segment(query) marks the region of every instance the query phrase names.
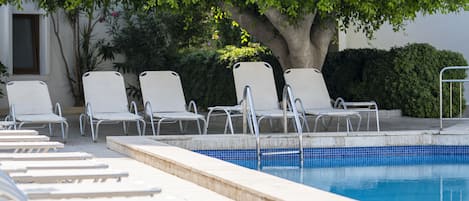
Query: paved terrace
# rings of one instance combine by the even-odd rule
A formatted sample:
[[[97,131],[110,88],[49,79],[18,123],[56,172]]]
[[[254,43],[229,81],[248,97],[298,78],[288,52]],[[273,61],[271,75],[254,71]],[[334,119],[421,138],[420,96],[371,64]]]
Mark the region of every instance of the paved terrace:
[[[128,171],[130,175],[126,182],[135,182],[142,181],[149,184],[158,184],[162,189],[163,192],[150,200],[189,200],[193,201],[222,200],[229,200],[229,199],[195,184],[182,179],[129,158],[106,148],[106,136],[123,135],[122,125],[102,125],[97,143],[92,142],[89,132],[84,136],[80,135],[79,131],[78,114],[65,115],[71,126],[67,143],[64,149],[59,151],[85,151],[94,154],[97,160],[104,162],[109,164],[110,168]],[[422,119],[382,115],[381,120],[381,129],[384,131],[409,130],[432,130],[436,132],[439,127],[439,123],[438,119]],[[216,117],[211,120],[208,134],[218,134],[223,133],[225,121],[223,117]],[[178,124],[167,124],[162,126],[161,135],[169,135],[176,134],[180,135]],[[281,122],[274,122],[273,130],[269,129],[268,122],[265,123],[260,132],[269,133],[282,133]],[[198,133],[194,123],[187,123],[187,127],[184,134],[191,134]],[[234,122],[235,128],[235,132],[241,132],[241,121],[239,120]],[[137,135],[134,124],[129,125],[129,135]],[[60,140],[58,126],[55,130],[56,136],[50,140]],[[332,122],[330,130],[332,130],[331,135],[334,135],[336,126],[335,122]],[[37,129],[42,134],[48,134],[48,129]],[[374,118],[372,118],[371,125],[371,129],[375,129],[375,125]],[[147,125],[146,135],[151,135],[150,127]]]

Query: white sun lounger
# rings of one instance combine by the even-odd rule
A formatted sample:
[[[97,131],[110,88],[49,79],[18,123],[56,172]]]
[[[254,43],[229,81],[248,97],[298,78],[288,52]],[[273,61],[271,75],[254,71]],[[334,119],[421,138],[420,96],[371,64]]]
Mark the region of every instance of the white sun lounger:
[[[348,109],[347,106],[367,106],[365,107],[373,106],[377,113],[377,107],[375,102],[345,102],[342,98],[338,98],[335,102],[333,107],[322,73],[319,70],[311,68],[302,68],[300,69],[289,69],[285,71],[284,75],[286,83],[291,86],[294,94],[298,101],[297,104],[299,104],[297,108],[301,111],[308,115],[312,115],[316,116],[314,128],[315,132],[317,128],[318,120],[323,117],[336,117],[340,118],[342,117],[346,119],[347,127],[347,132],[352,129],[350,118],[354,116],[359,118],[357,129],[358,130],[360,126],[361,118],[359,112],[366,110],[352,109]],[[379,129],[379,119],[377,115],[377,119],[378,131]],[[366,111],[370,112],[369,107]],[[336,129],[340,129],[338,125]],[[369,116],[368,121],[369,123]]]
[[[93,158],[93,155],[83,152],[52,152],[50,153],[0,153],[0,161],[29,161],[58,160],[87,160]]]
[[[197,123],[199,134],[202,134],[199,120],[204,121],[204,129],[206,125],[206,121],[203,115],[198,114],[196,104],[193,100],[189,102],[189,107],[186,109],[186,103],[180,77],[176,72],[170,71],[145,71],[140,74],[139,78],[145,109],[145,113],[149,118],[151,123],[153,135],[155,135],[154,121],[157,120],[157,128],[156,135],[159,135],[160,130],[160,126],[163,121],[196,121]],[[191,108],[195,111],[190,113]],[[182,127],[180,122],[180,127],[182,132]]]
[[[0,142],[45,142],[49,141],[50,138],[48,136],[40,135],[0,135]]]
[[[1,197],[7,200],[22,201],[41,199],[61,199],[84,198],[103,198],[124,197],[147,196],[152,196],[157,193],[161,192],[161,188],[132,184],[114,183],[111,185],[103,183],[70,184],[16,184],[14,180],[3,172],[0,172],[0,193]]]
[[[18,183],[65,183],[80,182],[84,180],[92,180],[95,182],[103,182],[109,179],[115,179],[119,181],[124,177],[128,177],[128,173],[124,171],[103,169],[58,169],[53,171],[49,170],[28,170],[27,172],[23,172],[11,173],[9,176]]]
[[[63,148],[64,144],[57,142],[0,142],[0,150],[13,150],[14,153],[23,153],[42,152],[46,152],[50,150],[55,150],[59,148]]]
[[[44,81],[9,81],[6,86],[10,111],[9,115],[13,121],[19,121],[19,129],[25,124],[48,124],[50,135],[52,135],[52,124],[61,124],[62,137],[65,143],[67,138],[68,130],[68,124],[66,120],[62,115],[62,111],[59,103],[56,103],[55,112],[54,112],[47,85]],[[14,127],[16,128],[16,123]]]
[[[32,200],[39,199],[53,199],[76,198],[105,198],[124,197],[128,198],[130,197],[153,196],[153,195],[161,192],[161,189],[157,187],[140,184],[114,183],[110,184],[100,183],[93,183],[89,184],[17,184],[18,188],[26,194],[28,198]]]
[[[88,122],[90,125],[92,135],[92,139],[95,143],[97,141],[100,123],[116,123],[123,122],[124,133],[127,133],[126,122],[136,122],[139,135],[145,132],[145,122],[143,117],[139,116],[137,110],[135,102],[131,102],[129,112],[129,105],[125,89],[124,79],[120,73],[112,71],[95,71],[93,72],[88,72],[83,75],[83,85],[86,108],[85,113],[80,115],[80,130],[82,135],[84,135],[84,118],[88,117]],[[140,123],[144,124],[140,129]],[[96,124],[96,132],[93,125]]]
[[[66,160],[60,161],[57,160],[53,161],[0,161],[0,168],[7,167],[10,169],[14,169],[12,167],[26,168],[28,170],[33,170],[50,169],[48,170],[57,169],[104,169],[110,167],[106,164],[102,163],[92,160]]]
[[[35,130],[0,130],[0,136],[6,135],[7,136],[23,136],[38,135],[38,132]]]
[[[260,117],[258,120],[259,124],[264,118],[272,119],[273,118],[284,118],[284,113],[279,103],[277,93],[272,67],[267,62],[238,62],[233,67],[233,72],[237,99],[239,103],[243,100],[243,92],[245,87],[248,86],[251,88],[256,116]],[[294,118],[293,112],[287,111],[287,118]]]

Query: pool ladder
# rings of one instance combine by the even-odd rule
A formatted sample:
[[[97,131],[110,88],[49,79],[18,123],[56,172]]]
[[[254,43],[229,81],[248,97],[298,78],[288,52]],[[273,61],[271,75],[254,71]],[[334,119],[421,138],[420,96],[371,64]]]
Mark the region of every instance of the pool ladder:
[[[283,113],[284,133],[286,134],[288,131],[288,124],[287,109],[290,108],[294,115],[295,127],[299,142],[298,150],[290,151],[265,152],[261,152],[260,141],[259,127],[259,123],[256,116],[253,100],[251,88],[249,86],[245,86],[243,93],[242,110],[243,108],[243,133],[247,134],[247,127],[249,126],[251,133],[255,134],[256,140],[256,154],[258,162],[262,161],[261,160],[261,156],[276,155],[295,154],[299,154],[301,162],[304,160],[303,143],[302,141],[303,137],[302,123],[300,121],[299,114],[297,110],[291,88],[289,85],[285,85],[283,92],[283,102],[282,100]]]

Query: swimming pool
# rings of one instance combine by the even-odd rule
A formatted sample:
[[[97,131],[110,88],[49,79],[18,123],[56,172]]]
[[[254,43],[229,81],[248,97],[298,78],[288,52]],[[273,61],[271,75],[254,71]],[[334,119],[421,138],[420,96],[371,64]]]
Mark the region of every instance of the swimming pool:
[[[305,161],[301,164],[297,155],[281,155],[264,157],[259,166],[256,157],[255,150],[200,150],[196,152],[231,162],[249,168],[258,170],[293,181],[349,197],[359,200],[370,201],[378,200],[383,201],[397,200],[402,201],[431,200],[469,200],[469,146],[399,146],[397,147],[365,147],[343,148],[323,148],[305,149]]]

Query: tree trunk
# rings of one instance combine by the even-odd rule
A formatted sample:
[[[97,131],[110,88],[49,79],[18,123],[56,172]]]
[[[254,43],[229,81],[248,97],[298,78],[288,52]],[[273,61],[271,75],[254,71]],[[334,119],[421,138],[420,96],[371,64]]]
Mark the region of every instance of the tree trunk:
[[[276,57],[284,70],[291,68],[316,68],[321,70],[327,54],[329,45],[336,31],[336,25],[335,20],[331,18],[327,19],[321,18],[317,16],[315,11],[306,15],[300,20],[294,23],[290,23],[288,18],[276,9],[272,8],[265,11],[263,16],[253,12],[222,3],[221,7],[230,12],[233,19],[239,23],[241,27],[245,29],[258,40],[263,44],[270,48],[272,52]]]

